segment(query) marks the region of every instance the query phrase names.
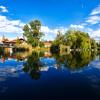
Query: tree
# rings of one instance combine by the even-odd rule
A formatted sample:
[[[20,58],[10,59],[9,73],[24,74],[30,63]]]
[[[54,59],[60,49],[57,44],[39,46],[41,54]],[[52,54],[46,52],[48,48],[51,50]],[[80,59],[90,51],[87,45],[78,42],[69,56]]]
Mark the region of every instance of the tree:
[[[63,41],[64,39],[62,38],[64,38],[61,32],[59,30],[56,38],[53,42],[50,50],[51,50],[52,53],[59,52],[60,50],[60,45],[64,43]]]
[[[64,35],[66,41],[66,45],[68,45],[73,49],[91,49],[91,39],[88,34],[88,33],[83,32],[78,30],[69,30],[65,33],[65,37]]]
[[[93,49],[97,48],[97,47],[96,43],[94,39],[91,39],[91,49]]]
[[[34,47],[39,46],[40,40],[43,35],[44,34],[40,31],[41,27],[41,22],[39,20],[35,20],[33,21],[32,21],[28,24],[25,25],[23,29],[24,33],[22,34],[27,38],[27,42],[33,46]]]
[[[99,40],[96,44],[98,49],[99,51],[100,49],[100,42]]]
[[[86,50],[91,49],[95,49],[96,48],[96,44],[95,40],[91,39],[88,33],[78,30],[72,29],[70,30],[68,30],[64,35],[60,34],[62,33],[58,31],[58,32],[57,36],[52,45],[52,48],[56,50],[56,48],[59,49],[61,45],[63,45],[67,46],[72,49],[76,50],[76,49],[80,50],[81,49]]]
[[[59,31],[58,30],[57,36],[53,43],[54,44],[57,46],[58,45],[63,44],[63,40],[64,40],[63,38],[63,34]]]
[[[21,42],[19,38],[17,36],[16,44],[17,46],[21,44]]]

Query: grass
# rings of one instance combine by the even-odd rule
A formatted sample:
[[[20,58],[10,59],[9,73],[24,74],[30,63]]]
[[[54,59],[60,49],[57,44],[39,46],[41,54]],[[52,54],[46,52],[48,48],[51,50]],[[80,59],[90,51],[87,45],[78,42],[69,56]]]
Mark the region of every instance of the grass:
[[[32,47],[30,44],[24,43],[23,44],[15,45],[15,48],[20,49],[20,50],[23,49],[31,51],[50,51],[50,48],[42,47]]]

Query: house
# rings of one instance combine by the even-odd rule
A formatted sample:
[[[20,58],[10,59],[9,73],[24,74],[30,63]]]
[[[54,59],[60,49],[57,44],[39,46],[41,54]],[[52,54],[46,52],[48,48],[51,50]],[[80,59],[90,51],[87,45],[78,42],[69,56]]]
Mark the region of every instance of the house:
[[[6,39],[2,41],[4,46],[14,46],[12,45],[16,44],[16,40],[10,40]]]
[[[52,43],[52,41],[45,41],[44,43],[44,47],[49,48],[51,47]]]
[[[16,39],[10,40],[6,38],[3,36],[2,40],[1,38],[1,43],[5,46],[14,46],[16,43],[18,39]],[[21,38],[19,38],[20,43],[26,42],[25,41],[25,40]]]

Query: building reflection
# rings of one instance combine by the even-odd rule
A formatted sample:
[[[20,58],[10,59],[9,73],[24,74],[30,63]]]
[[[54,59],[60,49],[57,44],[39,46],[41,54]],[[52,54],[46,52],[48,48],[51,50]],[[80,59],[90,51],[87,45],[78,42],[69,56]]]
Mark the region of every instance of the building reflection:
[[[32,52],[11,52],[13,53],[8,52],[4,51],[6,52],[0,53],[0,60],[3,64],[6,60],[11,59],[16,59],[18,61],[25,61],[29,55],[31,55]]]

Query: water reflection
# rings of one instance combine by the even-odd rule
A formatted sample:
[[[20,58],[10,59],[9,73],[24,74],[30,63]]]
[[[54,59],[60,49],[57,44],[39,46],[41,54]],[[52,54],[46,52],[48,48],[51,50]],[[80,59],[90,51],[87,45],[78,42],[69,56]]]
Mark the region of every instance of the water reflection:
[[[52,54],[49,52],[37,52],[33,51],[35,52],[23,52],[25,53],[20,52],[9,54],[1,54],[0,58],[1,57],[0,61],[2,64],[0,66],[6,66],[5,68],[1,67],[0,68],[0,73],[4,72],[5,69],[5,73],[9,74],[8,73],[8,71],[12,73],[14,73],[18,71],[18,70],[25,71],[23,72],[28,73],[31,78],[36,80],[39,79],[40,79],[41,73],[41,71],[48,71],[50,67],[54,68],[59,69],[65,68],[66,70],[66,68],[70,70],[71,71],[75,71],[83,69],[83,68],[89,66],[87,65],[96,58],[96,53],[97,52],[91,52],[87,51],[83,52],[78,52],[64,53]],[[98,55],[97,57],[100,58],[99,53],[97,55]],[[3,64],[4,63],[6,64]]]
[[[56,60],[58,68],[59,66],[60,68],[63,63],[64,67],[69,68],[71,70],[77,70],[83,68],[88,65],[91,61],[95,59],[96,55],[96,53],[94,52],[70,52],[72,53],[62,55],[60,54],[53,54],[53,55]]]
[[[11,53],[7,52],[9,53],[4,52],[6,53],[1,53],[0,56],[1,61],[3,64],[6,60],[10,59],[14,59],[18,61],[25,61],[28,56],[32,54],[32,52],[15,52]]]
[[[48,54],[47,53],[46,51],[46,53],[40,52],[34,52],[29,56],[28,56],[25,64],[24,65],[23,71],[29,74],[32,79],[36,79],[36,80],[40,78],[41,74],[41,71],[48,71],[50,67],[51,68],[62,69],[62,67],[70,69],[70,71],[74,71],[79,70],[87,66],[88,66],[89,63],[95,59],[96,55],[96,53],[94,52],[72,52],[68,54],[66,53],[63,54],[65,55],[59,54],[52,54],[52,58],[51,55],[50,53]],[[50,55],[50,56],[47,56],[47,55]],[[45,57],[45,53],[46,55]]]
[[[18,52],[10,54],[9,53],[1,54],[0,57],[0,95],[2,91],[3,93],[12,87],[7,84],[5,84],[9,79],[13,81],[10,82],[14,82],[15,80],[15,87],[21,85],[21,89],[22,88],[22,84],[27,84],[25,85],[29,87],[28,88],[30,91],[32,86],[33,88],[34,81],[34,80],[38,80],[40,81],[37,81],[35,82],[40,82],[40,87],[41,85],[41,81],[47,82],[47,84],[51,84],[46,81],[48,80],[53,84],[52,86],[48,85],[52,88],[52,87],[56,87],[58,85],[60,86],[60,83],[63,82],[62,84],[66,87],[67,85],[72,84],[71,81],[75,82],[74,79],[76,79],[78,85],[78,82],[84,81],[88,82],[86,83],[88,86],[88,83],[94,88],[100,87],[100,53],[92,52],[73,52],[67,53],[65,52],[56,54],[52,54],[49,52],[37,52],[33,51],[35,52]],[[29,81],[29,83],[33,82],[31,86],[27,85]],[[56,84],[51,82],[58,81],[58,84]],[[8,84],[12,84],[14,83],[10,83]],[[38,87],[38,86],[36,87],[37,89]],[[45,76],[46,78],[43,77]],[[72,79],[73,76],[73,81]],[[67,83],[69,84],[64,84]],[[82,85],[84,86],[83,83]],[[35,88],[35,84],[34,86]],[[73,72],[75,73],[72,73]],[[39,79],[42,79],[40,80]],[[53,81],[50,81],[51,80]],[[66,89],[67,91],[67,88]]]
[[[40,62],[39,57],[43,54],[41,53],[38,54],[37,52],[32,52],[32,53],[27,59],[26,63],[24,65],[23,71],[27,73],[29,73],[29,74],[31,78],[36,80],[40,78],[41,72],[40,71],[40,67],[42,67],[42,63]]]

